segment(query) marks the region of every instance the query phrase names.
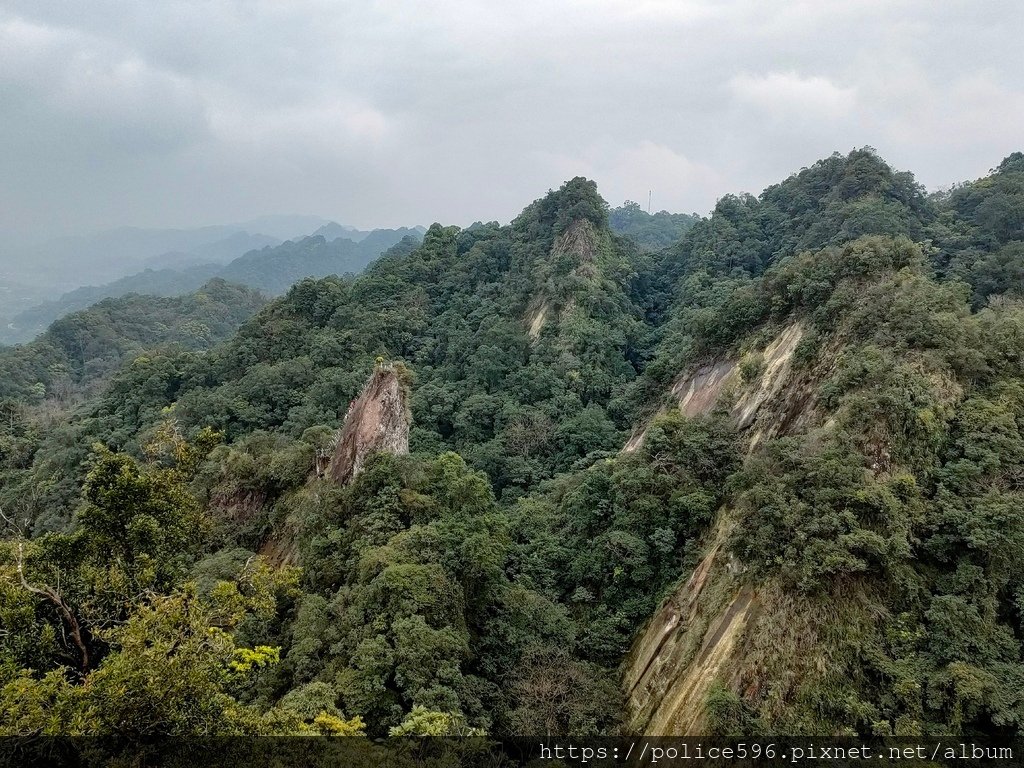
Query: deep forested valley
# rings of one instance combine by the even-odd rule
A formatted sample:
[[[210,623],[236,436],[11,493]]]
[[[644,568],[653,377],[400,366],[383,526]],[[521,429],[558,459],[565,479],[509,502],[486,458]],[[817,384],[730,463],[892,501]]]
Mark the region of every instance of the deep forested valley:
[[[935,195],[866,148],[822,160],[755,195],[727,195],[707,217],[645,212],[635,203],[611,210],[591,181],[577,177],[529,205],[509,225],[431,226],[420,244],[402,240],[359,274],[302,280],[274,301],[219,279],[186,296],[111,298],[57,322],[33,343],[0,351],[0,734],[570,734],[1017,735],[1024,719],[1024,155],[1015,152],[985,177]],[[342,482],[330,471],[348,414],[365,413],[364,386],[384,370],[395,377],[392,414],[405,422],[409,449],[368,452],[355,476]]]

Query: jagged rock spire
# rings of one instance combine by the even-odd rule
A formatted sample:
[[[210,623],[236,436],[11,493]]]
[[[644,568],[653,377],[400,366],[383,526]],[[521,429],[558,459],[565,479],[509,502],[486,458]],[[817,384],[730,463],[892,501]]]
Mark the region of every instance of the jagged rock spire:
[[[335,449],[330,468],[330,478],[341,484],[348,484],[359,474],[371,454],[382,451],[398,455],[408,454],[409,448],[410,417],[407,392],[394,365],[378,360],[372,374],[359,397],[350,404]]]

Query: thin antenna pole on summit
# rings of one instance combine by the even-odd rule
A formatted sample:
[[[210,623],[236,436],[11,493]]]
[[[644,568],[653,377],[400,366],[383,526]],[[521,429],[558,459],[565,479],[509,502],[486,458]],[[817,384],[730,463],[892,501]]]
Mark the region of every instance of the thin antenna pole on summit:
[[[648,209],[647,211],[649,215],[651,211],[651,205],[652,191],[649,191],[649,194]]]

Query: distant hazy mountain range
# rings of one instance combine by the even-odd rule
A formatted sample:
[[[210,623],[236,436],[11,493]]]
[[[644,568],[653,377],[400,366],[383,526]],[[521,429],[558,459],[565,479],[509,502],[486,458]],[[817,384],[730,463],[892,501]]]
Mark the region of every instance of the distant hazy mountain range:
[[[33,249],[14,266],[0,271],[0,299],[6,299],[0,309],[0,344],[22,343],[36,336],[58,318],[104,299],[134,293],[173,297],[194,291],[213,276],[255,288],[274,296],[302,278],[359,271],[386,250],[408,237],[417,243],[425,230],[421,227],[363,231],[317,217],[273,216],[233,225],[214,226],[190,230],[151,230],[123,228],[85,237],[61,238]],[[277,236],[300,230],[284,242]],[[62,293],[69,285],[90,284]],[[273,234],[251,232],[258,227]]]

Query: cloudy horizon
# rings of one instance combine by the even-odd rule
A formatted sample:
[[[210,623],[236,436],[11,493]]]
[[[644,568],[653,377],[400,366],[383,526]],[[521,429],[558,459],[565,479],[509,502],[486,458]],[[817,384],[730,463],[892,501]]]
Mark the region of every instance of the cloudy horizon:
[[[834,151],[869,145],[898,170],[909,170],[930,190],[978,177],[1024,143],[1024,49],[1017,43],[1024,7],[1011,3],[846,0],[837,3],[686,0],[489,3],[440,1],[427,5],[393,2],[176,2],[145,4],[108,0],[83,3],[0,0],[0,175],[0,230],[38,238],[126,226],[187,227],[242,221],[268,214],[309,214],[362,228],[509,219],[536,198],[577,174],[592,178],[612,206],[630,198],[659,210],[707,213],[722,194],[759,191]]]

